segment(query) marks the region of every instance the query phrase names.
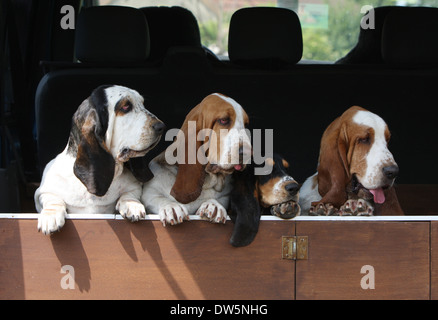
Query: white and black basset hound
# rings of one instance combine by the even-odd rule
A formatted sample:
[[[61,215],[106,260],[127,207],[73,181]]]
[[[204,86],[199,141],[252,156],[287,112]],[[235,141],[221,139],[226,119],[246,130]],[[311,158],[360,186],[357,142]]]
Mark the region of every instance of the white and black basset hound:
[[[148,213],[158,214],[164,226],[167,224],[174,225],[189,219],[189,215],[196,214],[212,222],[218,223],[226,221],[229,202],[229,195],[232,189],[231,180],[231,174],[236,170],[242,170],[246,167],[243,159],[251,159],[251,142],[245,130],[245,126],[249,121],[248,117],[241,105],[231,98],[220,94],[211,94],[189,112],[174,142],[162,153],[150,162],[150,168],[155,178],[144,184],[142,200]],[[179,160],[172,163],[168,159],[177,153]],[[206,157],[203,162],[200,154]],[[195,160],[190,162],[190,156]],[[203,133],[205,137],[200,139]]]
[[[309,215],[403,215],[393,184],[399,172],[399,168],[388,148],[390,132],[386,123],[381,117],[360,107],[354,106],[347,110],[327,127],[321,139],[320,152],[317,173],[307,179],[301,188],[300,205],[302,209],[302,214]]]
[[[145,209],[140,200],[143,182],[153,177],[151,173],[141,157],[157,145],[165,128],[164,124],[152,114],[144,108],[142,96],[136,91],[125,87],[113,85],[99,87],[80,105],[73,117],[71,132],[66,148],[45,167],[40,187],[36,191],[34,196],[36,208],[40,215],[38,221],[38,230],[45,234],[57,231],[64,225],[66,213],[114,213],[116,209],[122,216],[134,222],[145,216]]]

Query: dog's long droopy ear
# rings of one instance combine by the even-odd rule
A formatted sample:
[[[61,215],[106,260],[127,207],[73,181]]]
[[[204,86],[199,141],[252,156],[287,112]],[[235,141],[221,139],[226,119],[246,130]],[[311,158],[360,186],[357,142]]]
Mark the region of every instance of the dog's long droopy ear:
[[[230,198],[230,210],[229,214],[234,223],[233,231],[230,240],[230,244],[236,247],[246,246],[252,243],[258,232],[261,214],[261,207],[259,203],[256,183],[256,179],[254,175],[254,170],[253,166],[248,166],[243,172],[235,171],[233,174],[234,186]]]
[[[104,140],[105,132],[102,130],[99,118],[96,110],[87,99],[81,106],[76,113],[73,120],[73,126],[72,130],[76,131],[78,135],[76,160],[74,164],[74,173],[79,180],[84,184],[89,192],[97,196],[102,196],[106,194],[113,180],[115,169],[115,161],[106,146]]]
[[[346,127],[343,123],[341,118],[337,118],[325,131],[321,140],[320,155],[318,169],[318,186],[320,195],[322,196],[321,203],[330,203],[338,208],[345,203],[347,199],[346,186],[350,180],[349,165],[347,160],[348,144],[348,139]]]
[[[205,179],[205,166],[198,161],[197,154],[198,150],[200,150],[202,141],[197,141],[197,135],[203,124],[202,107],[201,104],[196,107],[188,114],[175,142],[176,144],[180,144],[181,148],[176,149],[185,151],[183,163],[178,163],[178,171],[175,182],[171,191],[171,194],[179,203],[186,204],[194,201],[198,198],[202,191],[202,187]],[[195,130],[189,130],[189,126],[197,129]],[[196,146],[194,151],[192,146]]]
[[[147,182],[153,178],[154,176],[152,172],[149,168],[149,163],[151,159],[149,155],[147,154],[146,156],[140,157],[130,158],[125,164],[125,165],[131,172],[137,180],[143,183]]]

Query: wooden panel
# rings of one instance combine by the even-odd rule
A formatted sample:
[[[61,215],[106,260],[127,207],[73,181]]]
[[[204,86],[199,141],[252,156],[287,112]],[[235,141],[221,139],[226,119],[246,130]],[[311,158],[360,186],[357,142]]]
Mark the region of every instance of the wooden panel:
[[[438,300],[438,222],[432,220],[431,225],[431,299],[436,300]]]
[[[224,225],[215,225],[202,221],[187,222],[179,226],[163,228],[159,221],[143,221],[134,225],[125,221],[107,220],[68,220],[62,231],[49,237],[36,232],[36,220],[20,220],[0,219],[0,299],[294,299],[294,261],[281,260],[281,236],[294,234],[294,222],[262,221],[259,234],[250,246],[236,249],[228,243],[232,228],[231,221]],[[61,282],[68,274],[61,274],[61,266],[72,265],[75,273],[75,290],[62,289]]]
[[[297,235],[307,235],[309,240],[309,260],[297,261],[296,268],[296,299],[429,299],[430,294],[429,251],[429,222],[383,222],[349,221],[343,222],[315,221],[303,222],[296,222],[296,229]],[[362,284],[365,288],[371,283],[372,269],[362,269],[366,265],[374,267],[374,289],[363,289]]]
[[[0,219],[0,299],[24,299],[25,296],[24,291],[23,260],[21,256],[21,242],[19,230],[19,220],[10,220],[6,221]]]

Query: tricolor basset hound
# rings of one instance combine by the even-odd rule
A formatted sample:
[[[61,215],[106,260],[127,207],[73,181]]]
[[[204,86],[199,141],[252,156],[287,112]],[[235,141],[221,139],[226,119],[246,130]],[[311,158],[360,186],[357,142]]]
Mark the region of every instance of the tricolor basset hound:
[[[315,215],[403,215],[393,184],[399,172],[399,168],[387,146],[390,138],[390,132],[384,120],[377,115],[360,107],[354,106],[345,111],[341,116],[333,121],[324,132],[321,140],[319,162],[317,169],[317,173],[306,180],[301,189],[300,204],[304,214]]]
[[[122,86],[101,86],[93,91],[90,97],[81,104],[73,116],[72,126],[67,146],[57,157],[47,164],[43,173],[42,181],[34,196],[36,208],[40,215],[38,221],[38,230],[45,234],[57,231],[64,225],[66,213],[114,213],[116,209],[122,216],[134,222],[145,215],[145,209],[140,200],[143,182],[151,178],[152,174],[142,161],[142,157],[157,145],[165,128],[164,124],[142,106],[144,101],[138,92]]]
[[[252,152],[250,139],[245,131],[245,126],[249,121],[248,117],[241,105],[231,98],[217,93],[208,96],[199,104],[189,112],[174,142],[162,153],[150,162],[150,168],[154,175],[153,179],[144,184],[142,199],[148,213],[158,214],[164,226],[178,224],[189,219],[189,215],[196,214],[212,222],[218,223],[226,221],[229,202],[229,197],[232,187],[230,182],[232,173],[236,170],[243,170],[246,164],[241,160],[250,158]],[[178,153],[178,160],[173,162],[168,159]]]
[[[234,227],[230,241],[231,245],[237,247],[249,245],[254,239],[258,231],[260,219],[261,215],[272,215],[280,217],[284,219],[290,219],[300,215],[301,210],[298,204],[300,185],[289,175],[289,164],[284,158],[275,153],[272,158],[265,158],[265,166],[252,164],[247,166],[246,170],[242,171],[236,171],[233,175],[233,189],[230,199],[230,209],[229,213],[230,217],[234,223]],[[254,167],[262,167],[266,168],[266,174],[259,175],[255,175],[254,171]]]

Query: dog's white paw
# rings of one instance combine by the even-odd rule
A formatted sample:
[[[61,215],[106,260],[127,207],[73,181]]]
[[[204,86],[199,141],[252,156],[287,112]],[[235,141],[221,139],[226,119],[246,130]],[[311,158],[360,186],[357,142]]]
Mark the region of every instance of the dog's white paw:
[[[214,199],[210,199],[202,204],[199,208],[196,213],[197,214],[201,217],[210,221],[210,222],[217,223],[225,223],[227,219],[227,212],[225,208],[216,200]]]
[[[173,225],[182,223],[185,220],[189,220],[189,214],[187,208],[182,204],[175,202],[173,202],[160,207],[159,212],[159,216],[161,221],[164,227],[167,224]]]
[[[116,209],[124,218],[132,222],[136,222],[140,220],[141,219],[145,218],[146,212],[145,208],[143,204],[136,200],[123,200],[118,202]]]
[[[54,205],[47,208],[43,208],[38,218],[38,231],[46,235],[49,235],[54,232],[58,232],[64,226],[65,222],[66,210],[65,206],[58,205]]]

